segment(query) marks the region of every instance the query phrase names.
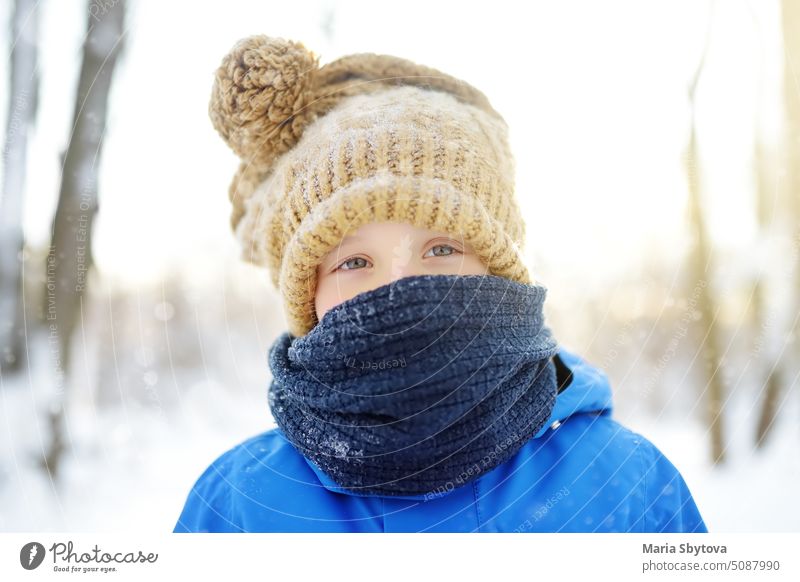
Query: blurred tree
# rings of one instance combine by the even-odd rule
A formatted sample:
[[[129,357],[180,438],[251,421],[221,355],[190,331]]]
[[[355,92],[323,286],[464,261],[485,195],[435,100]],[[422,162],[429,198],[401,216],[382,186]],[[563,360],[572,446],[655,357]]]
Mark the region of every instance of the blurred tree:
[[[761,399],[760,410],[755,439],[757,446],[762,446],[770,430],[775,417],[778,397],[783,380],[782,360],[774,343],[767,338],[775,333],[772,328],[775,324],[772,313],[775,309],[774,300],[769,294],[769,289],[762,276],[757,276],[753,284],[753,326],[757,331],[758,344],[754,345],[752,353],[761,361],[763,369],[763,388],[759,390],[758,395]],[[777,228],[772,222],[774,211],[771,196],[775,187],[771,178],[771,157],[757,128],[754,159],[756,182],[756,202],[759,237],[765,245],[771,229]]]
[[[690,132],[685,154],[685,160],[688,183],[689,204],[688,209],[690,226],[694,234],[695,246],[689,258],[690,271],[697,290],[697,306],[701,316],[700,323],[704,328],[702,344],[699,348],[702,353],[704,364],[703,373],[707,375],[707,382],[703,392],[706,396],[706,410],[711,440],[712,458],[715,465],[724,462],[725,456],[723,421],[722,413],[724,388],[720,371],[720,353],[714,326],[718,310],[714,304],[709,282],[710,277],[711,253],[709,238],[703,213],[700,172],[697,143],[696,120],[696,90],[704,68],[710,39],[710,23],[702,54],[690,84],[688,93],[691,110]]]
[[[768,433],[775,415],[775,404],[782,380],[782,371],[779,355],[775,353],[774,343],[766,340],[773,334],[771,314],[774,310],[769,292],[769,288],[761,274],[761,268],[753,283],[752,321],[754,329],[758,330],[756,343],[751,353],[762,361],[764,380],[758,395],[761,399],[761,408],[756,433],[756,445],[760,447]],[[772,229],[777,228],[773,221],[776,209],[774,202],[777,184],[772,178],[774,171],[774,153],[770,151],[763,135],[761,111],[764,107],[759,107],[755,125],[754,161],[756,214],[758,235],[761,245],[765,245]],[[759,70],[758,89],[758,106],[763,101],[763,71],[764,49],[761,41],[761,66]],[[756,260],[760,260],[763,255],[757,253]],[[755,22],[757,18],[755,14],[751,14]]]
[[[784,96],[786,127],[785,155],[786,179],[785,183],[787,206],[793,237],[792,243],[795,251],[792,256],[796,257],[800,247],[800,167],[800,90],[800,7],[796,0],[782,0],[781,5],[781,18],[784,53]],[[773,425],[779,409],[779,398],[784,383],[797,378],[789,378],[789,374],[782,374],[786,361],[796,361],[800,356],[796,353],[784,354],[784,358],[769,363],[773,372],[768,374],[760,411],[756,434],[756,444],[760,447],[765,443]],[[800,269],[795,261],[793,267],[796,278],[795,292],[790,294],[791,307],[790,316],[794,315],[787,333],[789,337],[796,337],[798,317],[800,317]],[[759,178],[759,188],[762,192],[761,199],[766,195],[764,184],[766,177],[763,155],[758,157],[757,166]],[[763,224],[766,217],[762,217]]]
[[[83,300],[88,274],[92,266],[91,243],[92,223],[98,207],[97,194],[98,165],[103,144],[109,91],[117,58],[123,46],[124,4],[122,0],[102,2],[88,2],[88,25],[83,47],[83,56],[74,111],[71,137],[63,158],[61,188],[52,230],[52,237],[47,263],[47,279],[46,308],[47,318],[58,337],[59,359],[64,368],[65,378],[69,378],[70,350],[72,333],[84,311]],[[63,447],[63,430],[65,394],[58,393],[50,409],[51,440],[43,462],[52,476],[56,474]]]
[[[2,198],[0,202],[0,367],[4,372],[20,369],[23,364],[23,339],[25,335],[22,290],[22,256],[24,241],[22,225],[28,139],[28,132],[36,117],[38,88],[38,47],[39,8],[37,0],[16,0],[11,24],[10,45],[10,75],[6,143],[3,153],[3,172]]]

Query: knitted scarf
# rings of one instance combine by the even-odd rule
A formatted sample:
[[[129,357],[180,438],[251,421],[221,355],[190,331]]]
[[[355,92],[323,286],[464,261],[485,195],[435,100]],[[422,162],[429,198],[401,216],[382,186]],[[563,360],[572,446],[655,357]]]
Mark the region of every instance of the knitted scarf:
[[[556,399],[556,372],[552,358],[558,346],[545,322],[542,310],[546,287],[524,284],[494,275],[415,275],[358,294],[329,310],[309,333],[298,338],[285,331],[269,349],[269,363],[273,376],[269,391],[269,405],[276,422],[291,444],[341,487],[356,494],[402,496],[443,494],[497,467],[519,450],[548,420]]]

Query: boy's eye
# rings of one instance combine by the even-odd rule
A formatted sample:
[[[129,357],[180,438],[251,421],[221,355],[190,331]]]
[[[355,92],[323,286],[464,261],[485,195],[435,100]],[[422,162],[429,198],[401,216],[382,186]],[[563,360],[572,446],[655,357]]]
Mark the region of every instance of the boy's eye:
[[[424,256],[426,257],[431,256],[449,256],[459,251],[456,248],[450,245],[444,244],[434,245]],[[445,249],[445,252],[437,252],[437,249]],[[428,254],[433,251],[433,255]]]
[[[368,261],[362,257],[353,257],[343,262],[339,265],[338,269],[345,270],[350,270],[357,269],[365,265],[361,263],[368,263]]]

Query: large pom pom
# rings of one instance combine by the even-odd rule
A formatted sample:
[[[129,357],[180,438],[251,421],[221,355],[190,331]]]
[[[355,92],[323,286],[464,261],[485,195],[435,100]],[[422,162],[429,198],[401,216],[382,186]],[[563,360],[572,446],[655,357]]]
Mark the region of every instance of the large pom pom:
[[[269,168],[277,156],[289,150],[297,143],[304,129],[316,114],[307,107],[313,99],[314,75],[318,69],[318,56],[306,49],[302,43],[261,35],[241,39],[225,57],[217,70],[209,106],[209,114],[215,128],[238,156],[247,164],[253,164],[261,169]]]

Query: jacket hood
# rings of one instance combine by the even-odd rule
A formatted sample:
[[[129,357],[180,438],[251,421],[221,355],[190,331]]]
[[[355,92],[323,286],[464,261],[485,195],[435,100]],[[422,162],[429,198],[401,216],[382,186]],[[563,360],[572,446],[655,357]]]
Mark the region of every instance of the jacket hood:
[[[600,369],[594,366],[563,345],[559,345],[557,354],[572,375],[571,381],[557,396],[553,410],[547,422],[533,438],[538,439],[572,415],[587,413],[600,413],[611,414],[613,407],[611,387],[606,374]],[[311,460],[302,456],[317,476],[322,486],[332,492],[356,496],[364,496],[364,494],[347,490],[338,485]],[[425,500],[425,494],[402,496],[385,496],[397,499],[410,499]],[[487,474],[500,469],[502,465],[495,468]]]

